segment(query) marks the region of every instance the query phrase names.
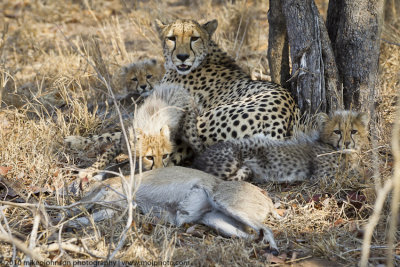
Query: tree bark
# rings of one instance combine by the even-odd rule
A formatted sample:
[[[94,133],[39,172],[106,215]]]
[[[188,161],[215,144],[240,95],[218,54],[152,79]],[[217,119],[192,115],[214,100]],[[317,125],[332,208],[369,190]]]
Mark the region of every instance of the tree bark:
[[[328,8],[327,27],[339,71],[340,80],[343,84],[344,104],[346,109],[353,108],[360,109],[363,103],[368,103],[371,99],[371,91],[375,86],[377,78],[380,43],[380,35],[382,26],[383,10],[383,0],[330,0]]]
[[[283,0],[283,12],[286,20],[292,65],[292,72],[291,84],[292,92],[298,103],[300,110],[304,113],[314,114],[321,111],[326,112],[337,109],[342,108],[342,104],[341,89],[339,85],[337,68],[328,36],[327,31],[313,0],[295,1],[297,0]]]
[[[288,81],[290,77],[289,56],[289,52],[288,41],[285,18],[284,18],[282,10],[282,0],[270,0],[269,3],[268,19],[269,25],[268,52],[268,60],[270,71],[272,81],[276,83],[281,84],[283,87],[288,88]]]
[[[339,76],[338,68],[337,67],[334,54],[329,37],[326,27],[321,15],[319,15],[319,21],[321,38],[322,54],[322,60],[324,67],[326,93],[327,107],[326,113],[333,113],[335,110],[344,109],[343,96],[343,91]],[[313,9],[317,9],[315,5],[313,5]]]

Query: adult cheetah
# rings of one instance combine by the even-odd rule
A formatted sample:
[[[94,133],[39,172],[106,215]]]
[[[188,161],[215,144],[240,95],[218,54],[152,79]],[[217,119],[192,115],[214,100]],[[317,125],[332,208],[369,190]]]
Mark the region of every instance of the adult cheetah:
[[[156,19],[157,28],[162,42],[166,73],[161,81],[179,84],[189,89],[191,94],[196,98],[203,109],[203,113],[199,116],[197,125],[200,137],[206,146],[229,139],[247,137],[261,133],[274,139],[284,139],[292,134],[293,127],[299,118],[299,110],[289,91],[277,84],[265,81],[253,81],[248,74],[243,71],[227,53],[222,51],[210,38],[216,29],[218,24],[217,20],[213,20],[201,25],[193,20],[179,19],[172,23],[165,24]]]

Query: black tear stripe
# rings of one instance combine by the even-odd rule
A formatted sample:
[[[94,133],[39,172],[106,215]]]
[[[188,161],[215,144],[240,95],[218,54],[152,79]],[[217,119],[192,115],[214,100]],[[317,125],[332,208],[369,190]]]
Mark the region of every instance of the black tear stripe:
[[[173,56],[175,49],[176,51],[176,40],[175,40],[173,49],[171,53],[171,61],[172,59],[172,54]]]
[[[154,160],[153,158],[152,163],[150,170],[153,170],[154,164]]]
[[[196,56],[196,54],[192,47],[192,43],[190,38],[189,40],[190,50],[193,52],[194,56],[195,58]],[[192,36],[193,34],[193,29],[192,31]]]
[[[337,143],[336,148],[338,148],[339,150],[339,147],[340,149],[339,144],[342,139],[343,135],[342,136],[342,131],[340,131],[341,133],[340,132],[340,137]],[[339,122],[339,129],[341,129],[341,125]]]
[[[353,138],[353,134],[351,133],[354,125],[351,125],[350,136],[351,139],[354,145],[355,148],[356,144],[356,143],[354,139]]]

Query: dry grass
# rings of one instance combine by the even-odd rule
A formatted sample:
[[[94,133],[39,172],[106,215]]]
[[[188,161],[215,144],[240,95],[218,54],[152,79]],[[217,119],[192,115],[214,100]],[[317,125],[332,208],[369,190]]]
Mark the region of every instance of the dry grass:
[[[168,20],[179,17],[192,18],[204,22],[209,19],[218,19],[220,24],[215,37],[218,43],[235,58],[247,72],[255,70],[268,74],[268,64],[266,58],[268,29],[266,1],[240,1],[224,4],[219,1],[202,1],[200,5],[189,1],[128,1],[120,0],[98,1],[59,1],[8,0],[0,2],[0,96],[2,101],[0,115],[0,186],[11,185],[15,192],[0,190],[2,200],[59,205],[74,203],[73,197],[54,196],[51,192],[74,179],[76,174],[70,167],[86,166],[94,160],[88,154],[68,151],[63,144],[63,137],[69,135],[85,135],[100,133],[118,119],[113,109],[97,111],[87,108],[102,104],[109,97],[103,85],[97,80],[95,72],[68,42],[66,38],[83,54],[92,56],[91,40],[94,36],[99,42],[104,59],[111,73],[123,65],[141,57],[161,57],[161,48],[152,22],[155,17]],[[364,154],[365,175],[361,180],[338,177],[337,181],[329,184],[324,182],[314,185],[271,185],[265,186],[281,209],[287,210],[287,216],[281,221],[270,222],[283,256],[290,258],[313,257],[325,259],[346,265],[355,265],[360,258],[364,226],[373,209],[375,193],[371,172],[370,150]],[[124,246],[115,257],[121,260],[162,260],[187,261],[196,265],[250,265],[261,266],[268,262],[266,250],[261,244],[234,239],[226,239],[200,225],[177,228],[155,223],[151,218],[136,214]],[[116,222],[106,221],[78,232],[57,232],[61,225],[49,226],[45,214],[56,215],[57,210],[47,209],[41,212],[34,245],[42,257],[58,261],[76,259],[102,259],[114,250],[124,226],[125,218]],[[382,42],[381,69],[376,112],[377,146],[380,176],[383,182],[391,176],[393,161],[390,149],[390,135],[395,118],[396,102],[400,80],[400,47]],[[3,204],[0,208],[0,222],[2,234],[11,233],[27,247],[35,229],[34,208]],[[383,214],[372,238],[371,260],[373,264],[384,263],[386,232],[389,220],[388,202],[384,205]],[[12,242],[1,242],[0,254],[9,261],[13,256]],[[386,29],[388,36],[399,43],[400,35],[396,29]],[[16,258],[25,259],[24,253],[18,252]],[[321,7],[326,8],[323,1],[318,1]]]

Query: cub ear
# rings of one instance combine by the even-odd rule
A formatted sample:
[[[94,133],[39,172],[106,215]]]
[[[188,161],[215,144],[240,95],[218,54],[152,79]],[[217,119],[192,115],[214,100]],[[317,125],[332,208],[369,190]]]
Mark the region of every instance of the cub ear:
[[[127,74],[129,70],[129,67],[125,65],[125,66],[122,67],[122,74]]]
[[[206,30],[210,37],[211,37],[217,28],[218,24],[218,22],[215,18],[214,20],[209,21],[202,25],[202,27]]]
[[[369,117],[367,113],[361,112],[357,115],[357,119],[361,121],[360,122],[364,125],[362,126],[367,127],[369,122]]]
[[[161,137],[162,136],[164,136],[169,138],[170,132],[168,125],[164,125],[160,130]]]
[[[158,19],[156,19],[155,22],[156,27],[157,31],[161,37],[161,35],[163,30],[166,28],[167,24],[165,24],[161,21]]]
[[[321,112],[315,115],[315,121],[317,124],[318,128],[322,128],[329,119],[330,117],[325,113]]]
[[[144,133],[140,128],[136,128],[135,130],[136,140],[139,140],[143,138],[144,134]]]

